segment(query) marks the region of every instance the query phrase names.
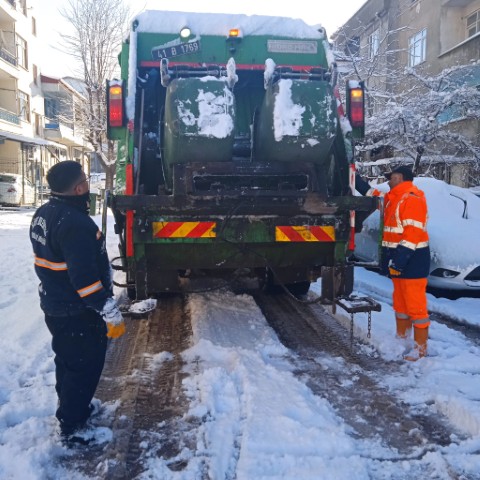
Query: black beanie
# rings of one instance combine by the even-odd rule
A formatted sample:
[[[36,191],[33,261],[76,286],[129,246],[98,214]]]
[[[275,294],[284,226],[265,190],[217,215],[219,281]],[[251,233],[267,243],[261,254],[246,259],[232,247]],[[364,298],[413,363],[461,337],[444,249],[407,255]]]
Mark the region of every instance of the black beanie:
[[[53,192],[62,193],[66,192],[80,181],[82,173],[82,168],[80,164],[74,161],[63,161],[51,167],[47,173],[46,177],[50,188]]]

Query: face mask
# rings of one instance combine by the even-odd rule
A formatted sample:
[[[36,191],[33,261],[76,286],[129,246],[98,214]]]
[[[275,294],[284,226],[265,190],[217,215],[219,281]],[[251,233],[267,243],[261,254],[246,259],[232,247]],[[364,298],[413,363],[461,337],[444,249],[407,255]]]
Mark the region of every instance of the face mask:
[[[87,191],[87,192],[81,195],[78,195],[77,198],[82,199],[82,201],[88,202],[89,204],[90,200],[90,191]]]
[[[69,202],[71,202],[85,210],[88,213],[90,209],[90,192],[88,191],[85,193],[80,195],[76,195],[67,197]]]

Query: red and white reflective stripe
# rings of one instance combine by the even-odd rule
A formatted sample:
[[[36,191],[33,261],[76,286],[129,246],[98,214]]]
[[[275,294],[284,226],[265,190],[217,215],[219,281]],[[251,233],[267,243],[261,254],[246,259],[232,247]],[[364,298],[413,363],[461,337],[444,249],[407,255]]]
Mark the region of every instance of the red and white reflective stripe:
[[[382,198],[385,196],[385,192],[383,192],[379,191],[374,188],[371,188],[367,191],[366,196],[370,196],[372,197],[374,196]]]
[[[81,298],[83,298],[92,294],[102,289],[103,287],[101,281],[98,281],[94,283],[77,291],[77,292]]]
[[[403,233],[404,229],[401,226],[399,227],[384,226],[384,232],[393,233]]]
[[[50,269],[56,271],[63,271],[67,270],[67,264],[64,262],[52,262],[42,258],[36,257],[35,258],[35,265],[39,267]]]
[[[134,255],[133,226],[134,222],[134,214],[133,210],[126,210],[126,257],[133,257]],[[134,182],[133,175],[133,164],[126,164],[126,184],[125,195],[133,195],[133,186]]]
[[[382,246],[385,247],[391,248],[395,248],[400,245],[404,246],[413,250],[426,247],[429,245],[429,241],[420,242],[416,244],[412,242],[409,242],[405,240],[402,240],[399,242],[382,241]]]
[[[350,165],[349,174],[349,183],[351,190],[352,195],[355,195],[355,190],[356,192],[355,185],[355,180],[356,170],[355,163],[351,163]]]
[[[350,233],[348,246],[348,250],[353,251],[355,250],[355,210],[350,210]],[[355,195],[355,163],[351,162],[349,172],[350,173],[349,177],[349,181],[352,195]]]
[[[350,214],[350,235],[349,240],[348,249],[352,251],[355,250],[355,211],[351,209]]]
[[[423,328],[430,325],[430,321],[429,318],[426,318],[422,319],[413,319],[412,321],[413,325],[419,327],[419,328]]]
[[[406,219],[402,221],[402,225],[405,226],[412,226],[420,229],[424,231],[426,230],[426,224],[422,222],[416,220],[410,219]]]
[[[337,101],[337,112],[340,117],[345,117],[345,114],[338,86],[335,86],[333,92],[335,97]]]

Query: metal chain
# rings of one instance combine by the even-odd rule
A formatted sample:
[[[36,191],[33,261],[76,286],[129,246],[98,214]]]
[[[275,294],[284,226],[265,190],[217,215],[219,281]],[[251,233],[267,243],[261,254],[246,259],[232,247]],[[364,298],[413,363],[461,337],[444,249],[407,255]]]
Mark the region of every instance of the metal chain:
[[[354,330],[354,313],[351,313],[350,330],[350,350],[353,350]]]

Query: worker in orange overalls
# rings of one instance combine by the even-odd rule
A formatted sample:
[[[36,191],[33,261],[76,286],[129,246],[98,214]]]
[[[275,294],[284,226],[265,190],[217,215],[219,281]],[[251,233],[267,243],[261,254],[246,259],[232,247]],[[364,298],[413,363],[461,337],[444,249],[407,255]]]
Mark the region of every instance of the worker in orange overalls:
[[[430,266],[430,258],[429,239],[426,228],[427,220],[427,203],[424,193],[413,184],[414,175],[411,169],[406,166],[400,166],[386,175],[391,190],[385,194],[373,188],[357,174],[355,187],[362,195],[384,196],[384,223],[382,243],[382,271],[389,274],[393,282],[393,308],[396,316],[397,336],[404,339],[409,337],[413,325],[415,346],[413,351],[405,356],[406,360],[415,361],[427,354],[428,329],[430,324],[427,308],[426,289]]]

